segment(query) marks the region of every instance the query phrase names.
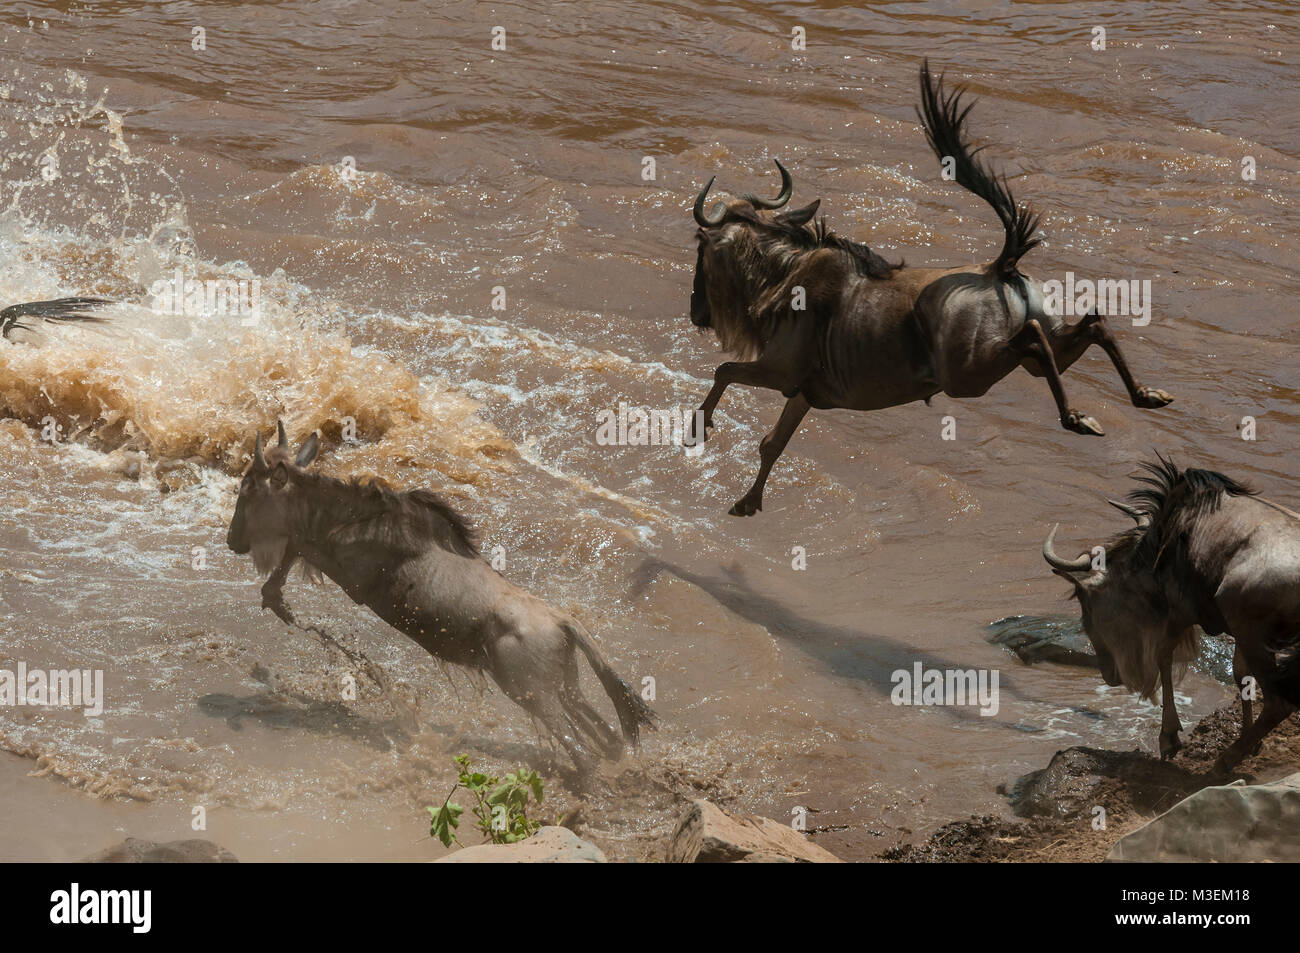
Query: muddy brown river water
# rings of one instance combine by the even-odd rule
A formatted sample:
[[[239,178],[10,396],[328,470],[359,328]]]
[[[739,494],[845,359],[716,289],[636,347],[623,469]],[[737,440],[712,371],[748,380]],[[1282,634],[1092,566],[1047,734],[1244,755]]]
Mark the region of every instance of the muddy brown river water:
[[[655,855],[685,796],[700,792],[777,819],[805,806],[825,848],[861,860],[964,814],[1007,810],[995,789],[1072,743],[1154,750],[1160,712],[1078,668],[1023,665],[984,637],[998,617],[1073,618],[1077,610],[1038,553],[1050,524],[1080,547],[1123,525],[1106,503],[1153,450],[1233,475],[1298,508],[1296,312],[1300,229],[1300,12],[1290,3],[783,3],[155,2],[6,2],[0,20],[0,301],[95,293],[123,300],[106,328],[60,327],[0,348],[0,665],[103,670],[105,712],[0,709],[0,858],[73,860],[127,836],[187,838],[196,806],[206,812],[206,835],[245,859],[419,859],[437,855],[423,807],[446,796],[458,752],[498,771],[528,762],[546,775],[556,809],[581,809],[581,829],[621,860]],[[1105,426],[1104,440],[1064,432],[1044,383],[1018,371],[980,400],[936,400],[873,413],[813,412],[773,474],[763,513],[745,521],[726,514],[754,477],[758,442],[782,406],[776,393],[731,389],[705,452],[599,443],[596,415],[620,405],[693,409],[723,357],[686,317],[695,249],[689,203],[710,174],[722,191],[776,192],[771,157],[791,167],[799,203],[819,197],[831,227],[911,264],[955,264],[992,258],[1002,239],[992,211],[941,177],[913,116],[922,56],[978,94],[971,128],[1042,216],[1046,242],[1025,261],[1033,274],[1150,281],[1151,323],[1117,328],[1141,379],[1176,395],[1167,410],[1135,411],[1103,353],[1091,352],[1065,376],[1073,401]],[[294,610],[358,646],[403,682],[421,717],[406,721],[365,685],[356,701],[337,700],[344,663],[258,608],[258,577],[223,541],[254,431],[280,415],[296,436],[323,430],[325,470],[442,490],[473,519],[510,578],[579,616],[630,680],[653,679],[662,730],[585,792],[517,709],[495,692],[482,694],[329,586],[290,585]],[[891,705],[892,672],[922,666],[999,671],[999,711]],[[178,272],[190,278],[257,282],[259,316],[161,313],[149,290]],[[1179,689],[1186,724],[1229,697],[1224,686],[1194,671]]]

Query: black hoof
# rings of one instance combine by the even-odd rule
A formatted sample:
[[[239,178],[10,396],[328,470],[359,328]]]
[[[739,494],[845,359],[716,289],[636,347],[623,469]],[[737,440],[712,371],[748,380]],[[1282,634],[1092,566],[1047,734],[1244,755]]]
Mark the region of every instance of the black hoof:
[[[745,497],[735,503],[729,511],[729,515],[746,517],[754,515],[757,512],[762,510],[761,498],[757,501],[753,501],[749,497]]]
[[[1163,761],[1172,759],[1183,746],[1176,732],[1171,738],[1161,735],[1160,744],[1161,760]]]

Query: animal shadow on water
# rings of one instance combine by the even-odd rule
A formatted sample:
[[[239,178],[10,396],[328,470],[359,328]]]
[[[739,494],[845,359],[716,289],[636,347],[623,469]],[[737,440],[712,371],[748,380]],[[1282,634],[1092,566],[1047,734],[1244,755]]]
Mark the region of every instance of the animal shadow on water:
[[[892,673],[898,670],[911,671],[915,663],[920,662],[925,669],[966,670],[975,667],[969,663],[924,652],[906,644],[853,628],[820,622],[798,614],[781,602],[755,590],[736,566],[724,568],[725,578],[704,575],[662,560],[651,558],[642,562],[635,573],[631,595],[642,596],[660,573],[666,573],[696,586],[733,613],[762,627],[773,635],[821,662],[835,675],[855,680],[887,699],[893,690]],[[980,715],[977,709],[943,705],[944,713],[956,719],[970,720],[1021,731],[1028,730],[1026,725],[996,721]],[[1036,702],[1018,691],[1013,681],[1002,674],[999,680],[999,691],[1018,700]]]
[[[379,722],[359,716],[339,702],[327,702],[296,694],[269,691],[264,693],[240,696],[223,693],[210,693],[199,698],[197,704],[200,711],[211,717],[224,719],[233,731],[242,731],[246,720],[253,720],[275,729],[301,729],[320,734],[341,734],[383,752],[410,741],[410,735],[394,720]]]
[[[274,729],[302,729],[313,733],[342,735],[380,751],[408,745],[413,738],[400,716],[381,721],[367,718],[356,713],[341,701],[327,701],[273,685],[271,673],[259,665],[252,670],[251,676],[267,687],[263,692],[242,696],[225,693],[210,693],[199,698],[196,706],[207,716],[224,719],[232,731],[242,731],[246,720],[256,721]],[[444,734],[453,733],[451,726],[425,726]]]

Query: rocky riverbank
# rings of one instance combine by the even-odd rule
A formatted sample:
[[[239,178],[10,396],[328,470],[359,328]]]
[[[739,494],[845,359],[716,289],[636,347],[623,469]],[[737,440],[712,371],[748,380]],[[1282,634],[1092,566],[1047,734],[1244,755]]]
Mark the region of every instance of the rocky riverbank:
[[[1265,739],[1260,752],[1244,760],[1231,778],[1211,774],[1215,759],[1237,736],[1240,724],[1239,707],[1230,703],[1201,720],[1185,738],[1185,747],[1167,763],[1143,751],[1117,752],[1075,747],[1058,752],[1046,768],[1026,775],[1004,790],[1017,817],[976,816],[946,824],[920,844],[891,848],[880,859],[901,862],[999,861],[1004,862],[1103,861],[1118,841],[1199,790],[1241,778],[1251,785],[1281,780],[1300,769],[1300,718],[1292,716]]]

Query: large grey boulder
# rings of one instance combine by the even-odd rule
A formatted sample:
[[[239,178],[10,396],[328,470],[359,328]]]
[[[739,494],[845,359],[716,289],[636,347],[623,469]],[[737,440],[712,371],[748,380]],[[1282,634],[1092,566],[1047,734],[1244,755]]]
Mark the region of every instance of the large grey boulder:
[[[838,858],[811,842],[806,836],[788,826],[767,818],[732,814],[704,799],[699,799],[692,802],[678,822],[665,859],[671,863],[761,862],[841,862]]]
[[[464,848],[437,859],[434,863],[606,863],[606,857],[599,847],[580,838],[567,828],[547,825],[526,840],[504,845],[486,844]]]
[[[1300,862],[1300,772],[1268,784],[1246,785],[1241,782],[1199,790],[1138,830],[1123,837],[1105,858],[1112,862]]]
[[[84,863],[238,863],[237,858],[229,851],[209,841],[201,839],[179,840],[161,843],[135,838],[128,838],[122,843],[104,850],[85,859]]]

